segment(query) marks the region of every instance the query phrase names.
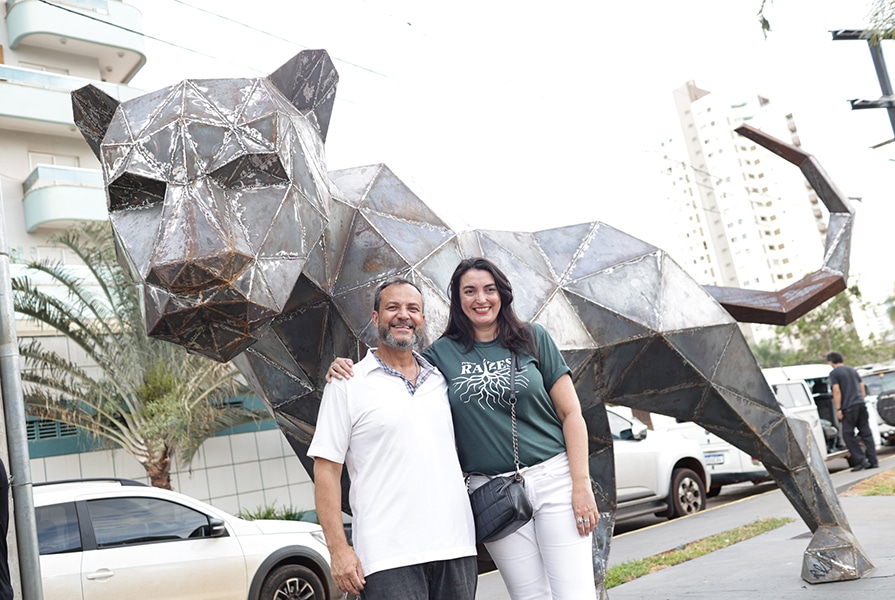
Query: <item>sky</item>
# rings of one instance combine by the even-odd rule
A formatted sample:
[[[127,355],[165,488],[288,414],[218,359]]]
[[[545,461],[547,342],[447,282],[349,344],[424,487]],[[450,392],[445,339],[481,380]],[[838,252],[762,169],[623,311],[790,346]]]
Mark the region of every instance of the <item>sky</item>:
[[[765,38],[756,16],[762,0],[645,0],[626,2],[554,0],[454,0],[450,2],[421,2],[417,0],[125,0],[141,10],[146,40],[147,64],[130,84],[149,91],[189,78],[256,77],[270,73],[304,48],[325,48],[333,58],[341,78],[326,145],[329,170],[383,162],[453,227],[530,231],[600,220],[663,248],[671,237],[657,152],[659,143],[677,128],[672,91],[692,79],[702,89],[727,93],[762,94],[794,114],[804,149],[815,155],[846,196],[859,198],[851,273],[868,299],[880,301],[894,292],[895,265],[885,244],[895,218],[891,181],[895,171],[895,143],[875,150],[870,147],[894,137],[885,110],[851,111],[848,99],[878,99],[880,90],[866,42],[832,40],[831,30],[864,28],[870,0],[769,0],[765,12],[773,28]]]

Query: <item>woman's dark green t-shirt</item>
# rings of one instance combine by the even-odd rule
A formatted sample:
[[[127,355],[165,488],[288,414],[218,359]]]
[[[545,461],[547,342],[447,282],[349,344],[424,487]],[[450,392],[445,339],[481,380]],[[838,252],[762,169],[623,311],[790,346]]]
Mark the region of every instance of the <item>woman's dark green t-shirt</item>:
[[[460,464],[465,472],[491,475],[512,471],[514,467],[509,392],[511,352],[497,341],[475,344],[470,353],[463,353],[464,346],[447,338],[440,338],[423,353],[424,357],[437,367],[446,377]],[[562,375],[570,372],[555,343],[543,327],[532,324],[532,328],[538,347],[539,358],[527,355],[518,356],[519,369],[516,374],[516,407],[520,462],[522,466],[533,466],[566,450],[561,424],[549,394],[551,388]]]

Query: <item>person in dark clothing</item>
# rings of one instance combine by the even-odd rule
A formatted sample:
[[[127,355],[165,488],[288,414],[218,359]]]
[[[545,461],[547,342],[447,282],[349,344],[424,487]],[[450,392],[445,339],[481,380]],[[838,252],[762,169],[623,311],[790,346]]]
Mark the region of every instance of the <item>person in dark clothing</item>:
[[[0,458],[0,600],[12,600],[14,596],[12,588],[8,560],[8,551],[7,536],[9,520],[9,480],[5,465]]]
[[[864,385],[855,369],[844,364],[843,356],[837,352],[829,352],[825,358],[833,368],[829,376],[835,406],[837,410],[837,415],[842,424],[842,435],[850,454],[850,464],[854,472],[869,468],[878,468],[878,460],[875,445],[869,423],[868,411],[864,399],[866,393]]]

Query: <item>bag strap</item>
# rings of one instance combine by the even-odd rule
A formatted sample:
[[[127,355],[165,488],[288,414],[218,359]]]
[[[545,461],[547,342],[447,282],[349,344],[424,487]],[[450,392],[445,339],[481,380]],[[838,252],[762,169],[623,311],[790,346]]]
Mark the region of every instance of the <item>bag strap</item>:
[[[517,357],[515,352],[511,352],[510,379],[510,396],[511,420],[512,437],[515,468],[515,477],[518,482],[523,479],[520,471],[520,467],[518,445],[518,436],[516,414],[516,393],[515,378],[517,367]]]
[[[524,482],[519,461],[517,424],[515,407],[517,398],[516,395],[515,376],[517,368],[517,357],[515,353],[511,351],[510,380],[510,392],[511,424],[515,470],[514,479],[519,482]],[[465,478],[466,482],[467,492],[470,492],[470,475],[476,473],[467,473]]]

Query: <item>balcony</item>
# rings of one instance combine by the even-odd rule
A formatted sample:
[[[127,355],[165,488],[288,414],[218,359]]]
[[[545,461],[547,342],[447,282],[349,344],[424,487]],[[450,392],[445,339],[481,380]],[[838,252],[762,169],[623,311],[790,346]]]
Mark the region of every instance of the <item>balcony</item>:
[[[111,84],[74,77],[52,74],[19,67],[0,65],[0,129],[7,129],[72,137],[80,137],[73,122],[72,107],[70,92],[92,83],[114,98],[123,101],[142,95],[143,91],[123,85]]]
[[[142,16],[137,9],[118,0],[57,0],[52,4],[34,0],[13,0],[7,2],[7,25],[10,48],[15,49],[22,45],[38,47],[95,58],[99,61],[101,80],[115,83],[128,83],[146,62],[142,32]]]
[[[99,170],[45,165],[38,165],[23,183],[23,204],[25,227],[29,234],[41,229],[51,230],[65,229],[80,221],[105,221],[108,217],[102,174]]]

